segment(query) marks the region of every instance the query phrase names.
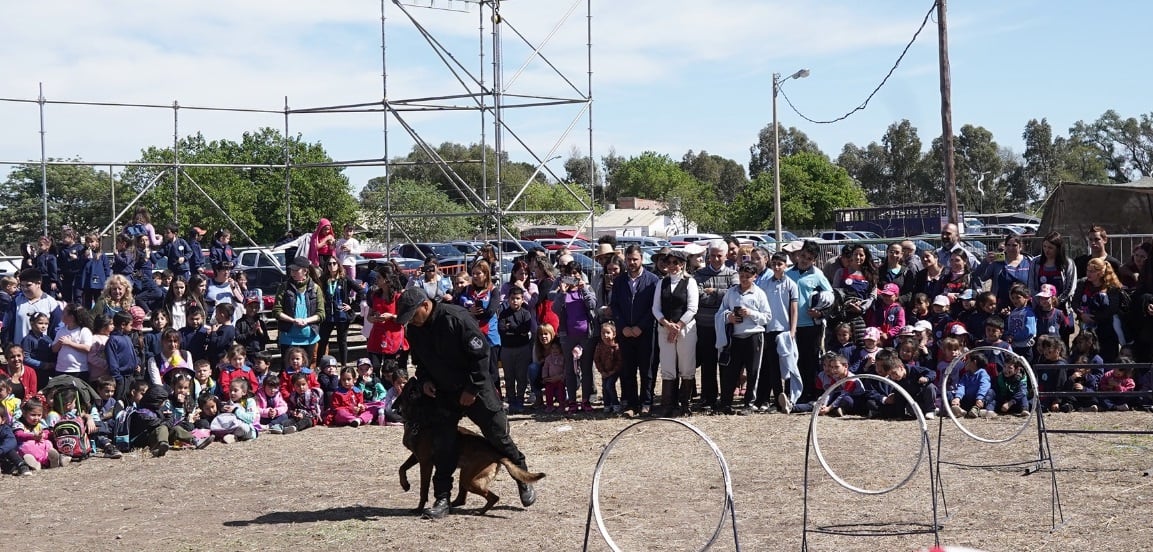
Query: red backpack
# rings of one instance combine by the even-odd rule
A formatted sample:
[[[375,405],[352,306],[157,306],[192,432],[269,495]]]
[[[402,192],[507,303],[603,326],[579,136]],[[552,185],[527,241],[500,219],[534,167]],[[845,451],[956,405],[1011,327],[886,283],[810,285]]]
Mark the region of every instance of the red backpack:
[[[53,442],[56,449],[61,455],[70,457],[74,459],[85,459],[91,454],[91,448],[86,426],[83,419],[69,418],[60,421],[52,428]]]

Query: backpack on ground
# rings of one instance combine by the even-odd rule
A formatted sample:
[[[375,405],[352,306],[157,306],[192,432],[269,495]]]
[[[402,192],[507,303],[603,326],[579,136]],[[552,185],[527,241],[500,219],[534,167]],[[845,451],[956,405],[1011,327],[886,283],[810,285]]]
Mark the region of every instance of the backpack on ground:
[[[91,454],[91,448],[86,426],[83,420],[72,418],[59,421],[52,429],[53,443],[56,449],[61,455],[70,457],[74,459],[85,459]]]

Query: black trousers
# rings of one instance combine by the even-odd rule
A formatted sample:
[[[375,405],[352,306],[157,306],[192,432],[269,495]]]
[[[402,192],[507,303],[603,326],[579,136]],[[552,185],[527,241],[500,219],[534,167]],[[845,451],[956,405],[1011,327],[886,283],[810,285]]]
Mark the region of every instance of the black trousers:
[[[809,402],[821,395],[816,387],[816,376],[821,371],[820,358],[822,351],[822,343],[824,336],[824,325],[815,325],[814,326],[798,327],[796,338],[799,356],[798,361],[798,368],[803,383],[802,402]]]
[[[521,467],[527,469],[525,458],[513,441],[509,432],[508,422],[493,385],[484,385],[478,392],[475,402],[466,408],[459,405],[460,393],[444,390],[438,390],[434,408],[425,424],[431,432],[433,449],[434,472],[432,481],[435,499],[450,498],[453,487],[453,475],[457,467],[459,452],[457,424],[464,415],[477,425],[488,442],[494,446],[500,453]]]
[[[718,400],[719,388],[716,342],[716,329],[712,326],[703,326],[698,324],[697,333],[696,356],[697,362],[700,367],[700,403],[708,406],[715,406]]]
[[[622,398],[621,403],[635,410],[639,409],[641,405],[652,405],[653,400],[655,368],[653,363],[654,337],[654,332],[647,331],[636,337],[618,337],[622,361],[620,376]],[[638,375],[640,384],[638,388]]]
[[[738,385],[741,372],[746,371],[748,375],[746,390],[756,387],[756,378],[760,368],[764,335],[759,333],[743,338],[734,337],[730,344],[730,361],[728,365],[720,368],[720,386],[719,405],[721,409],[732,408],[734,393]],[[748,391],[746,391],[746,402],[748,398]]]
[[[320,341],[319,339],[316,353],[318,357],[330,354],[329,351],[331,347],[330,341],[334,329],[337,337],[337,354],[335,356],[342,366],[349,366],[348,351],[348,334],[350,322],[334,322],[324,321],[319,326]]]

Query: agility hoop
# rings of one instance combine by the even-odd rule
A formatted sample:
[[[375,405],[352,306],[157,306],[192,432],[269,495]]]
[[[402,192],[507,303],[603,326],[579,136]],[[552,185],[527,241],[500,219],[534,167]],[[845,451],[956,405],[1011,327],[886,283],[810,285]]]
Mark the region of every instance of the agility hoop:
[[[622,430],[606,444],[598,460],[594,472],[583,546],[582,550],[588,551],[592,523],[594,519],[599,533],[613,552],[623,552],[610,533],[605,524],[601,509],[600,496],[602,471],[610,453],[620,438],[644,424],[659,423],[673,424],[689,430],[710,447],[724,480],[725,500],[720,512],[717,526],[708,540],[699,548],[699,552],[707,551],[713,546],[724,531],[726,515],[731,521],[734,548],[737,552],[741,551],[737,530],[735,508],[730,470],[718,446],[700,429],[682,420],[667,418],[654,418],[639,421]]]
[[[1040,408],[1039,381],[1031,365],[1025,358],[1011,350],[989,346],[980,346],[972,349],[954,359],[947,368],[941,382],[941,395],[942,415],[940,419],[937,445],[938,455],[935,470],[941,502],[947,520],[950,516],[945,495],[941,466],[946,465],[985,469],[1027,466],[1022,475],[1032,475],[1047,465],[1051,478],[1051,532],[1065,523],[1056,476],[1056,470],[1045,428],[1044,417]],[[1031,399],[1026,419],[1013,433],[1004,438],[994,439],[978,435],[967,428],[953,413],[948,396],[950,378],[972,353],[983,351],[1003,355],[1021,366],[1026,376]],[[987,444],[1004,444],[1016,440],[1035,419],[1038,435],[1038,457],[1027,461],[978,465],[944,461],[943,436],[946,415],[967,438]]]
[[[807,551],[809,532],[846,536],[888,536],[933,533],[935,544],[939,544],[939,525],[937,517],[936,480],[930,467],[929,472],[930,493],[932,505],[932,519],[930,527],[915,523],[897,524],[874,523],[846,524],[809,529],[809,455],[810,449],[827,475],[840,486],[855,493],[873,496],[883,495],[904,487],[911,481],[927,456],[931,465],[933,461],[927,422],[918,405],[910,394],[894,382],[884,377],[873,374],[852,374],[832,384],[815,402],[810,421],[806,449],[803,510],[802,551]],[[831,394],[848,383],[863,380],[872,380],[886,384],[902,397],[916,416],[921,436],[917,459],[909,473],[900,481],[889,487],[881,489],[866,489],[851,484],[837,474],[828,464],[821,449],[817,429],[820,407],[826,405]]]

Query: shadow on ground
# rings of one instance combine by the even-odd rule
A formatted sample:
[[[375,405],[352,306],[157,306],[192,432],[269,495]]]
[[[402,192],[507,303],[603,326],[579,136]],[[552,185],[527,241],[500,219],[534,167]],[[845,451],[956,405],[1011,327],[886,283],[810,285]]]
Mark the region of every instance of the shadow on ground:
[[[316,522],[336,522],[353,520],[366,521],[379,518],[390,517],[411,517],[415,515],[410,509],[400,508],[384,508],[357,506],[352,506],[310,511],[292,511],[267,513],[250,520],[236,520],[223,522],[223,526],[234,527],[257,525],[293,524]]]

